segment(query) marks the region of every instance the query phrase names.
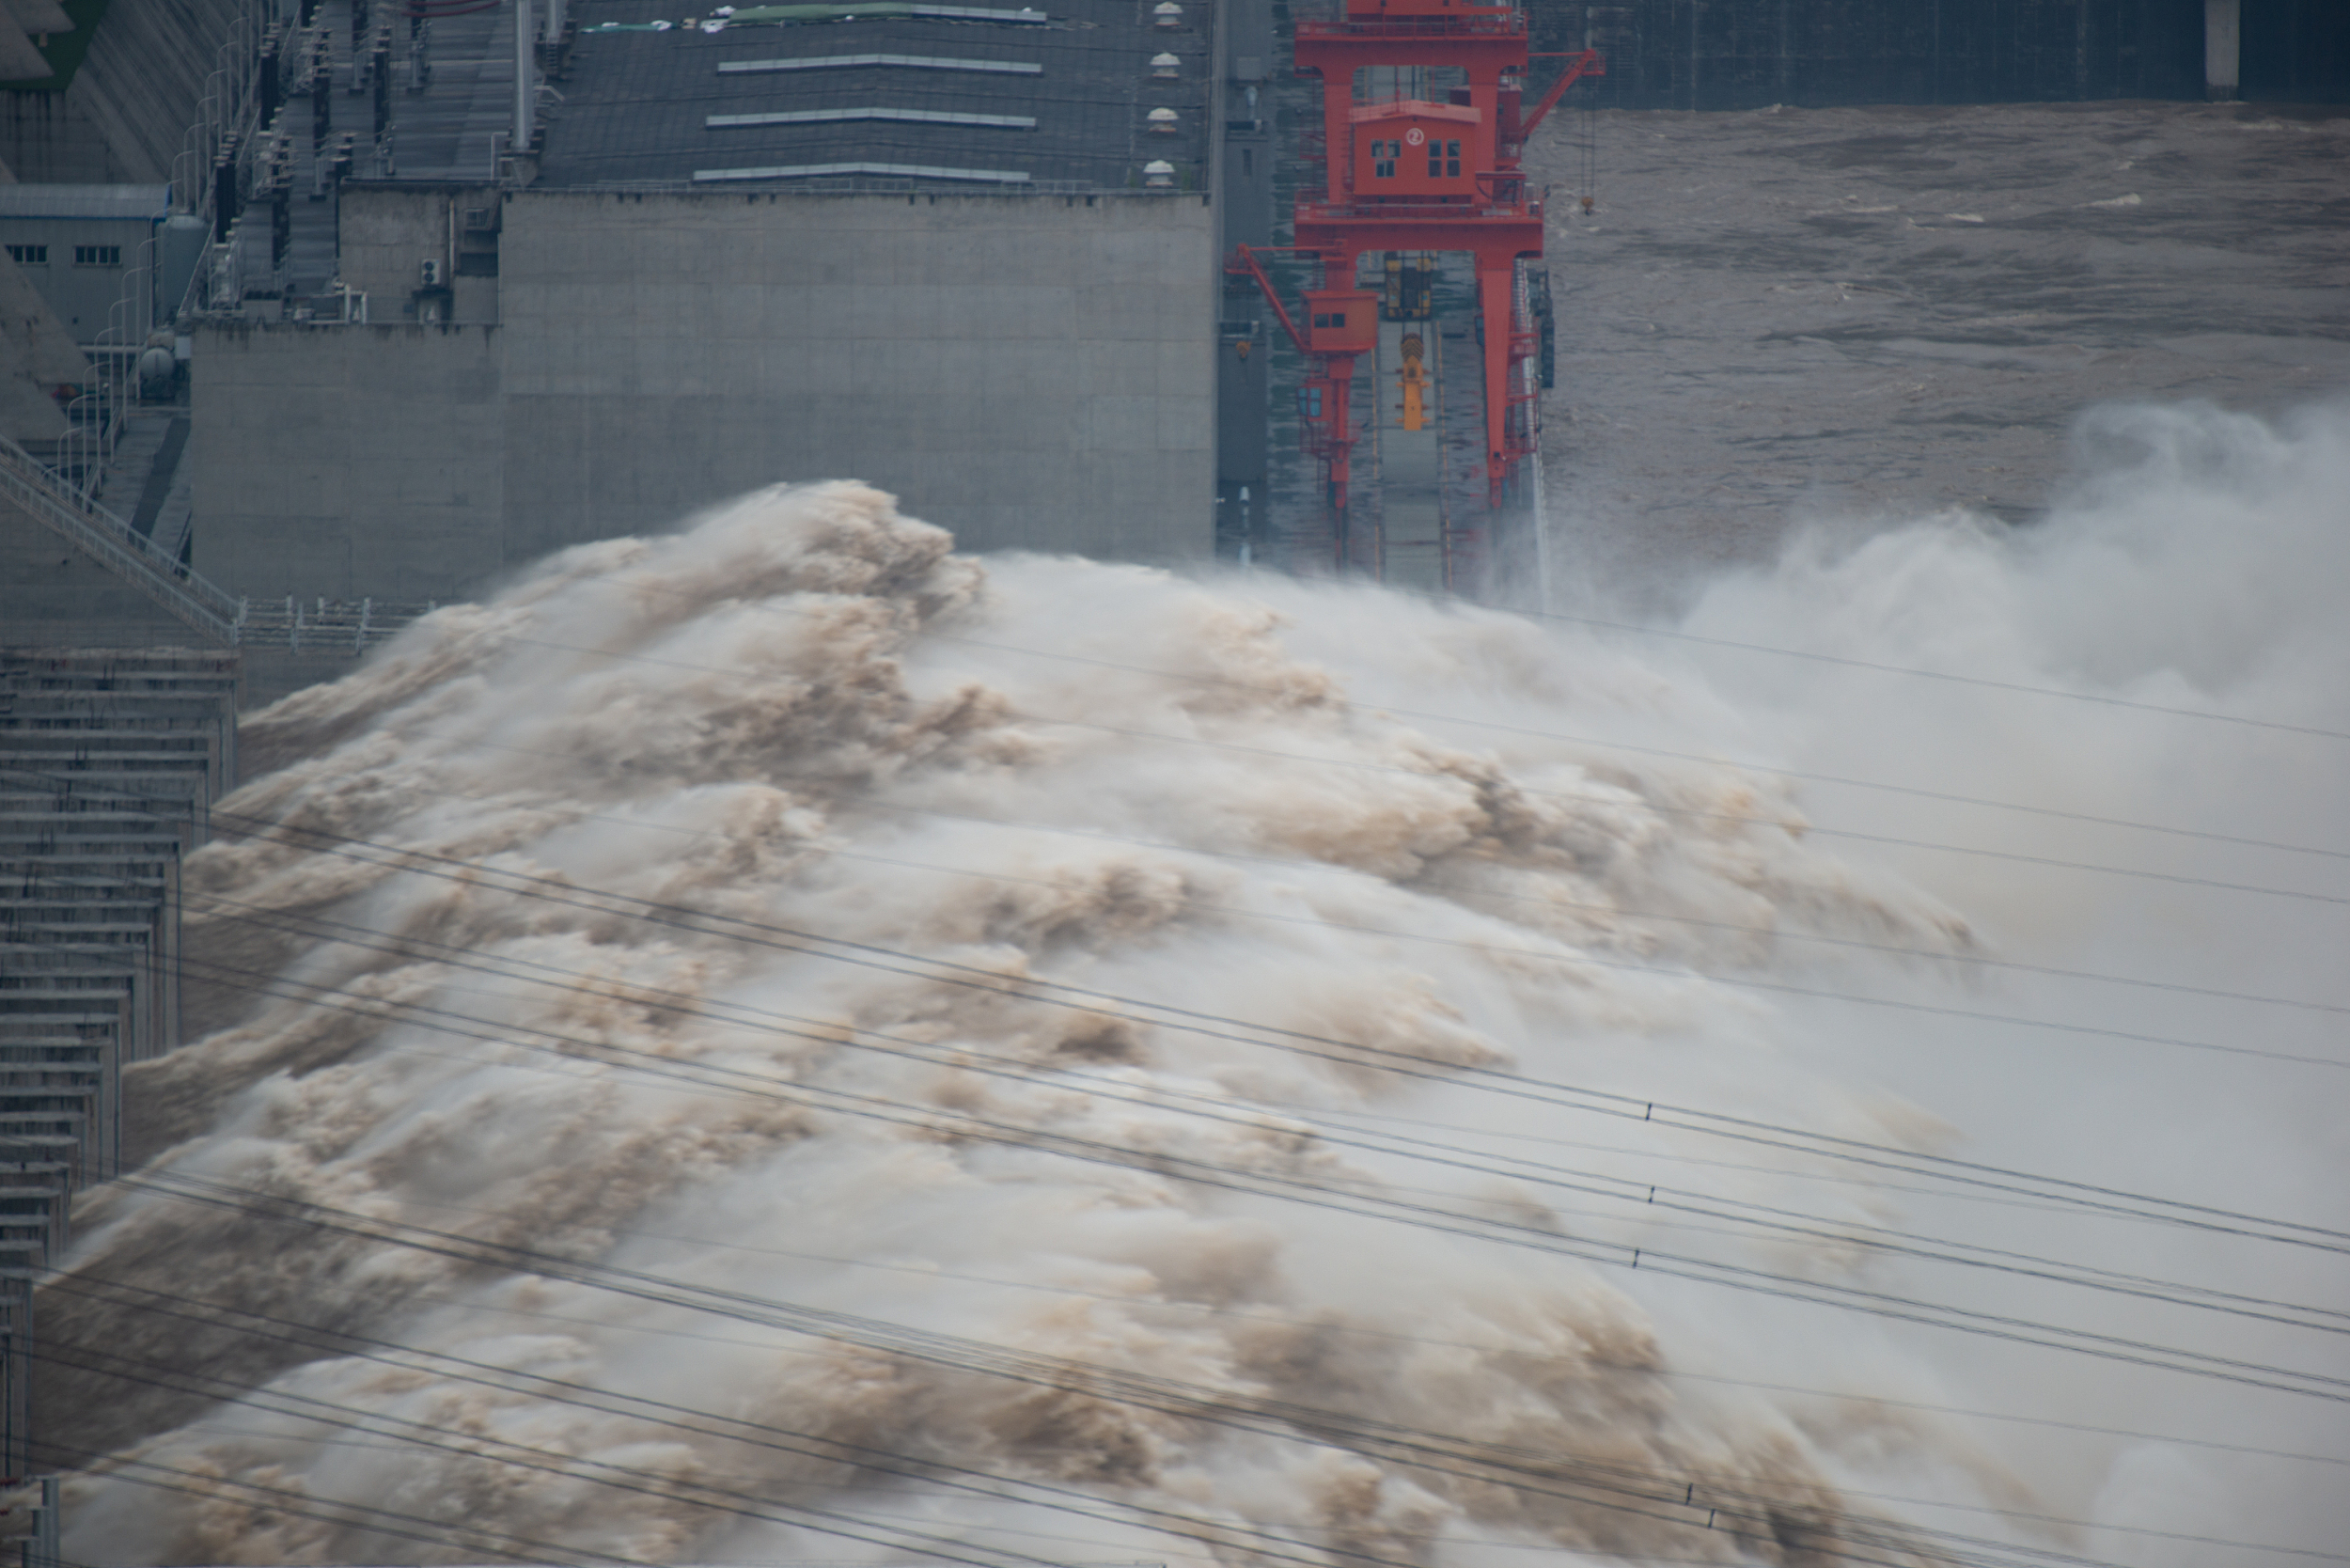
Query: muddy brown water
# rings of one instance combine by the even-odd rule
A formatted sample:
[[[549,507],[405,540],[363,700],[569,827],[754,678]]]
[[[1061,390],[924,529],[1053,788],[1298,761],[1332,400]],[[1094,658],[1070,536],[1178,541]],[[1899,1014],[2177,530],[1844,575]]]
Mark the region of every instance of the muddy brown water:
[[[1663,609],[1712,571],[1767,558],[1791,525],[1814,518],[1860,526],[1958,507],[2029,526],[2094,453],[2075,438],[2082,411],[2115,399],[2199,400],[2274,416],[2350,389],[2350,109],[2153,102],[1557,115],[1528,155],[1528,171],[1551,188],[1548,246],[1559,323],[1557,387],[1545,396],[1543,443],[1556,572],[1566,594],[1587,585]]]

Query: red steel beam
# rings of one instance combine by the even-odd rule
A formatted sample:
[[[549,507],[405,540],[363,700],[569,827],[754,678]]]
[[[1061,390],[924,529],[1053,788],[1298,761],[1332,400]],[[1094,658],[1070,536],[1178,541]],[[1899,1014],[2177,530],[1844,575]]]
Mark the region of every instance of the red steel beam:
[[[1556,105],[1567,88],[1585,76],[1605,75],[1605,60],[1597,50],[1585,50],[1565,55],[1569,63],[1530,116],[1523,119],[1516,136],[1521,147],[1531,139],[1538,127]]]
[[[1244,274],[1252,277],[1274,310],[1280,324],[1301,353],[1309,353],[1306,337],[1300,332],[1287,311],[1272,280],[1257,259],[1257,251],[1246,244],[1239,244],[1227,266],[1227,272],[1237,274]],[[1299,247],[1262,247],[1266,249],[1294,249]]]

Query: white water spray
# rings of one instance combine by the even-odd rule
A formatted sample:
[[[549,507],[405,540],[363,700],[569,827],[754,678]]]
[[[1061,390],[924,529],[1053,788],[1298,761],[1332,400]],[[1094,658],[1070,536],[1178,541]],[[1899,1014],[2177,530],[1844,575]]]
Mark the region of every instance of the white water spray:
[[[2091,816],[2342,851],[2343,690],[2344,421],[2282,433],[2206,415],[2140,416],[2044,529],[2012,540],[1955,518],[1794,549],[1777,573],[1718,587],[1675,645],[1344,588],[1030,558],[976,561],[854,484],[759,494],[665,537],[566,551],[486,604],[444,609],[349,680],[291,698],[248,726],[246,749],[288,760],[222,806],[233,832],[189,863],[191,986],[225,1027],[134,1077],[155,1184],[104,1193],[42,1315],[44,1430],[97,1458],[71,1489],[70,1556],[108,1563],[572,1560],[1307,1562],[1932,1561],[2013,1544],[2148,1565],[2240,1560],[2176,1536],[2322,1546],[2350,1533],[2307,1466],[2160,1441],[2164,1434],[2315,1451],[2338,1405],[1795,1301],[1794,1288],[1856,1289],[2342,1374],[2338,1340],[1889,1250],[1889,1235],[1930,1236],[2318,1305],[2341,1300],[2341,1261],[1973,1194],[1795,1149],[1572,1108],[1548,1085],[2339,1226],[2341,1072],[2078,1032],[2087,1027],[2342,1058],[2338,1016],[1983,965],[1979,958],[2340,1003],[2341,860],[2083,822]],[[1635,1248],[1791,1283],[1765,1294],[1633,1267]],[[2217,726],[2156,709],[2252,713],[2299,729]],[[1967,1410],[2151,1434],[2145,1440],[1952,1413]],[[1790,661],[1721,643],[1811,648],[1850,663]],[[2054,685],[2143,705],[2089,705],[2016,690]]]

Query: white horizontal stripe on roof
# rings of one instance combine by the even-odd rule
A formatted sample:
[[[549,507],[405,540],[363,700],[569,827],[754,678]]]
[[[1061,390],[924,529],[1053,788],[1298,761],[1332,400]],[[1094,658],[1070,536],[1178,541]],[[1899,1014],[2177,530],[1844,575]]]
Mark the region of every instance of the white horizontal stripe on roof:
[[[912,14],[921,17],[990,21],[1021,24],[1042,24],[1049,20],[1045,12],[1031,8],[1009,9],[916,4],[911,8]]]
[[[985,114],[873,106],[707,116],[704,125],[712,129],[792,124],[880,121],[941,124],[1032,130],[1038,124],[1034,117]]]
[[[1025,171],[962,168],[861,162],[819,165],[697,170],[692,177],[697,181],[836,177],[866,175],[1011,183],[1028,183],[1032,177]]]
[[[966,71],[1037,74],[1042,71],[1042,63],[953,58],[885,54],[865,54],[814,57],[720,62],[717,69],[720,73],[764,72],[878,66]]]

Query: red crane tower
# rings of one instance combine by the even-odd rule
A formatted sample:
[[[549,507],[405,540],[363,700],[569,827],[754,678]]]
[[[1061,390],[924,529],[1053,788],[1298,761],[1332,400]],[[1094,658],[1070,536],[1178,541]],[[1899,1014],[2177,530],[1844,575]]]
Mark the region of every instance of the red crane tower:
[[[1321,463],[1342,565],[1352,447],[1356,439],[1348,403],[1355,359],[1377,346],[1379,294],[1357,286],[1357,261],[1365,253],[1466,251],[1475,257],[1484,365],[1485,468],[1491,504],[1497,505],[1519,463],[1535,449],[1535,425],[1524,363],[1536,352],[1537,337],[1517,308],[1517,263],[1543,253],[1542,201],[1528,194],[1519,162],[1523,146],[1573,82],[1605,71],[1596,50],[1568,54],[1561,73],[1531,113],[1521,115],[1521,97],[1530,56],[1527,16],[1514,7],[1457,4],[1452,0],[1346,0],[1340,20],[1297,22],[1293,58],[1298,74],[1319,74],[1323,83],[1326,180],[1296,198],[1292,252],[1320,261],[1320,287],[1304,290],[1303,325],[1292,317],[1252,247],[1239,246],[1227,270],[1254,277],[1310,368],[1299,395],[1304,447]],[[1380,68],[1459,68],[1467,80],[1439,102],[1398,95],[1358,102],[1356,72]]]

